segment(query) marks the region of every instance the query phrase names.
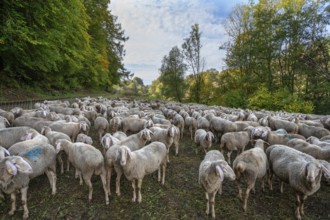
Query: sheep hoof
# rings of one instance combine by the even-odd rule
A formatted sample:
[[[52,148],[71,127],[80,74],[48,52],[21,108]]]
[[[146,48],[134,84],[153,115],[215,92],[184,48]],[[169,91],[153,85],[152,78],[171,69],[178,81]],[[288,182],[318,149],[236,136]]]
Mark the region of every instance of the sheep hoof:
[[[28,219],[29,215],[28,213],[24,213],[23,215],[23,219]]]

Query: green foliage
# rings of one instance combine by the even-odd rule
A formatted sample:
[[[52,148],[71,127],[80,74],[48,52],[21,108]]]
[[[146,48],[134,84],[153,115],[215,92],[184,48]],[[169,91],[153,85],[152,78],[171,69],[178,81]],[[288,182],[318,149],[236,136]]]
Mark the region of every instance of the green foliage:
[[[164,57],[162,61],[162,65],[160,71],[160,75],[159,80],[162,84],[162,94],[167,98],[173,99],[181,102],[184,95],[185,84],[184,81],[184,75],[186,68],[186,66],[183,61],[183,57],[181,52],[178,47],[173,47],[169,53],[169,55]]]
[[[83,1],[79,0],[65,1],[60,0],[48,1],[25,1],[21,0],[13,1],[3,0],[0,5],[0,83],[16,86],[28,86],[62,90],[77,89],[85,87],[93,88],[106,87],[118,82],[121,77],[120,72],[125,72],[122,62],[124,52],[122,42],[127,40],[116,19],[108,10],[109,0],[93,1]]]
[[[246,95],[243,90],[237,89],[235,90],[231,90],[227,92],[223,95],[224,99],[223,104],[225,106],[237,108],[244,108],[246,105]]]
[[[248,102],[247,107],[251,109],[258,110],[262,109],[278,111],[280,110],[288,112],[313,113],[314,108],[314,104],[310,101],[305,101],[301,100],[296,96],[291,94],[288,89],[281,89],[277,90],[272,93],[264,86],[261,86],[253,95],[248,98]]]

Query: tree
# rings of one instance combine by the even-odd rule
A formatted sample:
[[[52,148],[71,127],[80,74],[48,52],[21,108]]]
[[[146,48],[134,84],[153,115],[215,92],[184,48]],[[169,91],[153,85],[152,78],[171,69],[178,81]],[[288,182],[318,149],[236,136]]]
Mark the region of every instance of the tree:
[[[198,104],[200,101],[201,91],[203,84],[203,78],[200,73],[202,72],[205,64],[205,60],[201,57],[201,50],[202,46],[201,41],[201,33],[199,29],[199,24],[195,24],[191,27],[192,29],[188,38],[184,39],[184,43],[182,45],[183,54],[186,61],[189,67],[192,72],[194,81],[195,81],[194,86],[192,90],[193,90],[194,102],[195,100]]]
[[[168,55],[169,56],[164,56],[160,70],[160,75],[159,80],[162,84],[163,94],[165,97],[172,98],[180,102],[181,102],[184,94],[184,75],[186,70],[186,66],[183,61],[183,57],[181,52],[177,46],[176,46],[171,49],[171,50]]]

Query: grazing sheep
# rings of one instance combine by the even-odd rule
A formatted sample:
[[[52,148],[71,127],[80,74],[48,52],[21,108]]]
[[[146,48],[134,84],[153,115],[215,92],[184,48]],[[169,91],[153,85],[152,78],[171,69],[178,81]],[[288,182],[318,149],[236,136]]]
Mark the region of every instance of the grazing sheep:
[[[27,132],[37,131],[36,130],[26,126],[21,126],[23,127],[12,127],[8,128],[0,129],[0,145],[7,149],[15,143],[23,141],[22,138],[22,137],[26,135]]]
[[[97,131],[99,135],[99,140],[101,141],[103,135],[108,132],[109,128],[109,123],[107,119],[101,116],[99,116],[95,119],[94,124],[94,126]]]
[[[114,168],[117,175],[116,180],[116,193],[119,197],[120,195],[120,182],[121,176],[123,172],[121,167],[120,166],[118,158],[118,152],[119,146],[123,146],[124,145],[130,148],[131,151],[137,150],[143,147],[149,141],[151,141],[151,135],[153,135],[152,131],[149,131],[151,130],[145,128],[138,133],[137,134],[133,134],[129,136],[123,140],[112,146],[106,151],[105,158],[105,162],[107,173],[107,188],[109,195],[111,195],[110,186],[111,179],[112,173],[113,168]]]
[[[175,133],[176,131],[173,125],[166,129],[165,129],[157,127],[151,127],[150,130],[151,130],[153,134],[151,137],[151,142],[156,141],[158,141],[164,143],[168,151],[167,154],[167,162],[170,162],[169,157],[169,149],[172,144],[173,144],[174,140]]]
[[[325,147],[330,148],[330,143],[325,141],[322,141],[316,137],[312,136],[308,138],[307,137],[306,141],[312,144],[314,144],[324,148]]]
[[[56,141],[56,151],[57,153],[62,150],[66,153],[71,164],[75,167],[79,174],[82,174],[84,181],[89,188],[89,203],[92,199],[93,188],[91,178],[93,174],[100,175],[105,195],[105,200],[107,205],[109,204],[109,200],[106,185],[106,173],[104,165],[104,159],[101,152],[97,149],[91,145],[79,142],[80,143],[71,143],[69,140],[61,139]],[[80,175],[80,185],[82,185],[82,180]]]
[[[311,136],[318,137],[316,138],[321,138],[327,135],[330,135],[330,131],[325,128],[316,127],[312,126],[308,126],[308,125],[302,123],[298,123],[299,129],[298,133],[302,135],[306,138],[307,138]]]
[[[287,144],[287,146],[289,146],[297,150],[305,153],[312,156],[317,159],[322,160],[330,160],[330,147],[321,147],[315,144],[311,144],[303,140],[299,139],[291,139]]]
[[[252,130],[252,134],[251,132],[252,138],[250,139],[262,139],[271,145],[277,144],[286,145],[290,140],[295,138],[299,139],[306,140],[304,136],[297,134],[277,134],[267,130],[260,133],[256,130]]]
[[[236,132],[237,130],[237,126],[235,123],[225,119],[218,117],[212,116],[212,115],[208,118],[210,118],[210,129],[215,136],[217,137],[217,141],[221,140],[221,136],[225,133],[230,132]]]
[[[136,133],[144,129],[145,128],[149,128],[153,126],[153,122],[150,120],[143,119],[130,117],[127,117],[122,119],[122,131],[127,134],[128,130],[129,131],[133,133]]]
[[[56,144],[56,141],[60,139],[65,139],[69,141],[71,141],[70,137],[66,134],[62,133],[63,132],[52,131],[50,127],[46,126],[42,128],[41,133],[42,134],[48,138],[50,144],[54,146],[55,148]],[[63,155],[64,154],[61,153],[57,154],[57,160],[59,161],[61,169],[61,174],[65,173],[64,172],[64,165],[62,157]],[[67,161],[67,171],[69,171],[69,167],[70,165],[69,161]]]
[[[119,150],[120,160],[120,164],[126,177],[130,181],[132,181],[133,195],[132,201],[135,202],[136,200],[136,187],[138,192],[138,196],[137,200],[140,204],[142,200],[141,190],[142,182],[145,175],[152,173],[158,170],[158,182],[162,181],[160,182],[163,186],[165,182],[165,178],[167,151],[165,144],[155,141],[144,147],[136,151],[132,151],[124,145],[120,146]],[[163,172],[161,176],[161,167]]]
[[[272,130],[283,129],[284,129],[289,133],[297,134],[298,132],[298,125],[296,123],[285,120],[280,119],[269,116],[268,115],[267,121],[268,119],[268,125]]]
[[[185,123],[184,119],[183,118],[180,114],[176,113],[173,118],[172,124],[173,124],[177,127],[179,128],[180,132],[180,138],[183,138],[183,134]]]
[[[0,161],[0,191],[11,195],[11,210],[9,211],[9,215],[13,215],[16,209],[16,192],[20,190],[24,212],[23,215],[23,219],[27,219],[29,215],[29,211],[27,205],[27,194],[29,182],[32,179],[45,173],[49,180],[52,190],[53,196],[56,192],[56,154],[55,149],[50,145],[39,146],[41,145],[27,148],[22,151],[16,156],[10,156],[6,157]]]
[[[207,131],[209,131],[210,127],[210,123],[206,118],[201,116],[202,117],[197,118],[197,129],[203,129]]]
[[[85,143],[91,145],[93,145],[93,141],[91,137],[85,134],[81,133],[79,134],[78,135],[76,141],[76,142],[80,142]]]
[[[238,151],[238,155],[242,152],[244,151],[245,147],[249,144],[250,140],[250,133],[246,131],[243,131],[239,132],[230,132],[223,134],[222,138],[221,136],[220,150],[223,154],[225,149],[227,151],[227,155],[228,163],[231,164],[231,153],[234,151]]]
[[[112,134],[114,135],[111,135],[121,141],[127,138],[127,136],[124,132],[120,131],[118,131]]]
[[[270,187],[272,190],[272,178],[274,173],[281,181],[288,183],[293,189],[296,193],[297,203],[295,214],[295,217],[300,220],[304,214],[304,202],[307,197],[317,192],[320,187],[322,172],[329,173],[323,165],[317,160],[311,156],[284,145],[272,145],[266,149],[266,153],[269,163],[270,176],[269,181]]]
[[[116,132],[122,129],[122,118],[117,116],[116,116],[112,118],[111,118],[109,122],[109,127],[111,132]]]
[[[208,132],[203,129],[197,129],[195,133],[194,142],[198,148],[199,145],[202,148],[206,154],[208,150],[209,149],[210,149],[212,145],[212,141],[214,140],[214,136],[212,132],[208,131]]]
[[[244,177],[247,183],[247,187],[244,199],[243,200],[243,210],[246,211],[247,207],[247,202],[251,188],[254,190],[256,179],[262,179],[262,189],[264,192],[264,178],[266,177],[266,173],[268,168],[268,162],[267,157],[264,151],[264,146],[265,142],[259,138],[255,144],[254,148],[248,150],[243,152],[237,156],[233,163],[233,169],[235,173],[236,177],[236,182],[238,189],[238,196],[242,201],[242,190],[240,184],[241,177]]]
[[[197,120],[195,118],[188,116],[186,117],[185,118],[185,123],[184,123],[187,128],[188,126],[188,128],[190,132],[191,140],[193,140],[193,136],[195,132],[197,129]]]
[[[61,132],[66,134],[70,137],[72,142],[75,142],[77,137],[77,136],[81,131],[86,133],[88,129],[88,125],[84,122],[77,122],[79,123],[73,122],[54,122],[49,125],[49,127],[54,131],[56,131]]]
[[[212,218],[215,218],[215,209],[214,211],[215,196],[218,191],[221,194],[222,183],[225,177],[231,180],[235,180],[236,177],[232,169],[224,159],[223,155],[217,150],[212,150],[207,152],[203,160],[200,164],[199,169],[199,177],[198,181],[199,183],[205,191],[206,203],[206,214],[209,215],[209,202],[211,205],[211,212]],[[211,195],[209,200],[209,194]]]

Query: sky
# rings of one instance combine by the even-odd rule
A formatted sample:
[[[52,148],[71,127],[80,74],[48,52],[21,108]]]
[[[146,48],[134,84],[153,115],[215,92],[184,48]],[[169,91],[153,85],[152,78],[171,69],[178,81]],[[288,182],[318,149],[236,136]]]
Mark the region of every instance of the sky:
[[[224,20],[228,17],[231,11],[236,4],[248,3],[248,0],[112,0],[109,7],[112,14],[118,17],[117,22],[121,24],[126,36],[130,39],[124,43],[126,54],[123,61],[125,68],[136,76],[142,79],[145,85],[151,85],[152,81],[156,79],[160,76],[159,70],[161,66],[161,62],[164,56],[169,54],[170,50],[177,45],[180,49],[185,38],[188,38],[191,30],[191,26],[197,23],[202,34],[201,37],[202,48],[201,53],[206,62],[204,70],[213,68],[220,70],[226,66],[223,60],[225,57],[225,51],[218,49],[222,42],[227,42],[227,37],[223,25]]]

